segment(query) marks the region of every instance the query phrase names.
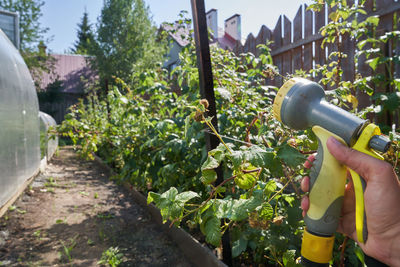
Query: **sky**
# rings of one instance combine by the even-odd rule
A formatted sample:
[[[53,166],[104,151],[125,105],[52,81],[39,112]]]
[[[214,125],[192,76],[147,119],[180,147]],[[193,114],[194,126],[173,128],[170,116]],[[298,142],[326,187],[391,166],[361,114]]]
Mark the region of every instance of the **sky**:
[[[280,14],[285,15],[292,21],[300,5],[304,3],[309,4],[313,2],[312,0],[205,0],[206,11],[214,8],[218,10],[218,25],[223,28],[223,24],[224,20],[235,14],[241,14],[242,30],[242,37],[246,37],[250,33],[256,36],[263,24],[272,30],[275,26]],[[48,27],[49,31],[45,37],[52,39],[47,48],[53,53],[66,53],[73,45],[77,38],[77,25],[81,20],[85,7],[89,15],[89,19],[92,24],[96,24],[97,19],[101,12],[103,0],[45,0],[45,4],[42,8],[43,15],[40,21],[43,27]],[[190,0],[145,0],[150,9],[151,14],[154,22],[157,26],[166,21],[172,22],[178,19],[178,15],[181,10],[188,10],[191,17],[191,9]]]

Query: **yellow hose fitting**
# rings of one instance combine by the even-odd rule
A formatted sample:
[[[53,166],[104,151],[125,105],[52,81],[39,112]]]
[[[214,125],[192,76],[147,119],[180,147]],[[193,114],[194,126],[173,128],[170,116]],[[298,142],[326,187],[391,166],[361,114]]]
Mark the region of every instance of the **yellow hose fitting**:
[[[334,239],[335,239],[334,235],[330,237],[322,237],[309,233],[306,228],[304,231],[301,250],[301,255],[308,260],[317,263],[325,264],[330,262],[332,258],[332,255],[334,243]]]

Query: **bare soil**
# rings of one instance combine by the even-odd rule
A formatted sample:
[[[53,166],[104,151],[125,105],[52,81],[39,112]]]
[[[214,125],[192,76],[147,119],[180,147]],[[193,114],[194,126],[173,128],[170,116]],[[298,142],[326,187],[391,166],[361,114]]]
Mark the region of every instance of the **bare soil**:
[[[95,162],[85,161],[77,157],[72,148],[60,148],[59,152],[51,161],[44,172],[39,175],[31,185],[19,199],[0,220],[0,266],[98,266],[103,253],[111,248],[118,248],[119,253],[111,253],[109,259],[113,259],[113,255],[121,253],[118,257],[122,262],[119,266],[174,266],[181,267],[192,266],[175,244],[168,237],[152,220],[150,215],[140,206],[134,202],[127,191],[110,180],[106,170]]]

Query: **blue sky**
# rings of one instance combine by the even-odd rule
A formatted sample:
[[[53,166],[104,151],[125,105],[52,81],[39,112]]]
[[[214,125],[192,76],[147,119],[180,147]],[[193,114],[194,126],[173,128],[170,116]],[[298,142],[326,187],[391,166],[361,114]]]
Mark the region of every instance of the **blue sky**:
[[[223,28],[223,21],[232,15],[237,13],[241,15],[242,27],[242,34],[245,38],[251,31],[255,36],[263,24],[273,30],[279,16],[284,13],[289,19],[293,19],[299,7],[303,3],[311,4],[313,0],[211,0],[205,0],[206,11],[212,8],[218,9],[219,26]],[[76,39],[77,25],[80,21],[85,8],[87,9],[91,23],[95,24],[102,8],[103,0],[46,0],[42,10],[43,16],[41,20],[42,26],[51,28],[46,37],[52,37],[52,40],[47,47],[54,53],[63,53],[73,46],[73,44]],[[172,22],[177,19],[180,10],[186,10],[191,12],[190,0],[144,0],[149,6],[156,26],[165,21]]]

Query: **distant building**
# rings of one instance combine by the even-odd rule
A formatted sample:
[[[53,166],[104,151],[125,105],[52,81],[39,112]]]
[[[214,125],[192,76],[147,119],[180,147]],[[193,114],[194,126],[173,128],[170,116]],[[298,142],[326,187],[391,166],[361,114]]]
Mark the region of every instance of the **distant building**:
[[[241,33],[241,16],[238,14],[233,15],[224,21],[224,29],[218,27],[218,13],[216,9],[211,9],[206,13],[207,20],[207,24],[212,33],[213,40],[212,44],[216,44],[223,49],[228,50],[233,50],[237,42],[241,42],[242,38]]]
[[[89,67],[88,56],[78,55],[52,54],[51,56],[55,59],[55,63],[52,72],[43,74],[40,87],[43,93],[39,93],[39,98],[40,110],[41,110],[53,116],[59,124],[67,113],[70,106],[77,103],[79,98],[84,97],[89,90],[93,89],[94,85],[98,78],[96,73]],[[57,99],[48,99],[41,97],[44,94],[51,93],[51,91],[57,94]]]
[[[232,51],[238,42],[242,42],[241,31],[241,17],[238,13],[225,20],[224,30],[218,27],[218,11],[215,9],[211,9],[206,14],[206,18],[208,27],[211,32],[211,45],[217,45],[223,49]],[[171,70],[175,68],[180,63],[179,58],[179,53],[181,52],[182,48],[189,44],[189,40],[190,28],[180,26],[178,23],[170,24],[165,23],[161,25],[160,30],[164,30],[168,32],[170,40],[172,41],[169,52],[167,56],[167,60],[164,64],[164,68]]]
[[[19,25],[19,17],[17,13],[5,11],[6,10],[0,10],[0,28],[6,35],[11,41],[18,50],[20,46]]]
[[[164,64],[164,68],[168,69],[170,71],[176,67],[180,63],[179,56],[180,51],[181,52],[182,48],[189,44],[189,38],[190,30],[191,29],[177,23],[171,24],[163,23],[160,28],[168,33],[170,42],[170,48],[169,52],[167,56],[167,60]]]

